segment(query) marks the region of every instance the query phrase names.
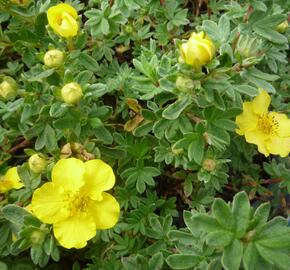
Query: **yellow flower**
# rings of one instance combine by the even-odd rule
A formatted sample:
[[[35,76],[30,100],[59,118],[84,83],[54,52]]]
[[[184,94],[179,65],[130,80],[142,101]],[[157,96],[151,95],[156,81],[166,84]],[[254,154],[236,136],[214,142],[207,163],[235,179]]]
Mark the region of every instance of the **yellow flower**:
[[[244,135],[247,142],[255,144],[258,146],[258,151],[267,156],[270,154],[280,155],[282,157],[286,157],[290,151],[290,119],[284,114],[273,112],[268,112],[268,108],[271,102],[271,98],[265,90],[261,90],[258,96],[255,97],[252,102],[243,102],[243,112],[236,117],[236,123],[239,128],[235,131],[240,135]]]
[[[21,181],[21,180],[17,172],[17,167],[13,167],[9,169],[8,170],[5,175],[0,178],[0,193],[4,193],[9,191],[12,189],[19,189],[23,187],[24,185]]]
[[[76,36],[79,28],[77,20],[78,16],[77,11],[71,6],[67,4],[63,3],[62,3],[48,9],[47,14],[48,22],[52,29],[59,35],[65,38]]]
[[[53,224],[53,231],[56,238],[63,247],[68,248],[82,248],[86,246],[88,240],[94,237],[97,229],[106,229],[111,228],[117,223],[119,215],[120,208],[118,203],[113,196],[105,192],[113,187],[115,183],[115,176],[112,169],[109,165],[98,159],[92,160],[85,162],[75,158],[61,159],[54,166],[52,172],[52,181],[45,184],[36,190],[33,195],[30,209],[34,215],[40,219],[43,223]]]
[[[199,32],[201,33],[193,33],[187,42],[181,45],[180,50],[181,56],[181,60],[185,62],[186,64],[191,65],[197,70],[201,70],[201,67],[211,61],[215,55],[215,47],[213,42],[206,36],[204,32]]]

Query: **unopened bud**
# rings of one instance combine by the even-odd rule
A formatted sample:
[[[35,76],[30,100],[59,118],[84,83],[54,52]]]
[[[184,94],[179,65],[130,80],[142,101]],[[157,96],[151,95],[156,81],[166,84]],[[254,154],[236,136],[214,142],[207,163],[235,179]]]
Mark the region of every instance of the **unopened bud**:
[[[133,29],[132,25],[126,25],[125,27],[125,31],[128,33],[132,33],[134,29]]]
[[[238,55],[240,57],[243,59],[244,59],[252,57],[256,57],[260,56],[260,52],[259,52],[262,47],[262,42],[260,39],[254,38],[248,35],[240,35],[237,44],[235,51]]]
[[[288,21],[286,20],[280,24],[276,27],[276,30],[281,33],[285,33],[287,31],[288,27]]]
[[[30,3],[32,1],[30,0],[10,0],[11,3],[16,4],[22,6],[24,6]]]
[[[14,99],[17,93],[18,86],[14,79],[10,77],[6,76],[0,85],[0,96],[5,100],[9,100]]]
[[[45,236],[45,234],[43,232],[35,230],[35,231],[32,232],[30,237],[31,243],[36,244],[42,244],[44,240]]]
[[[74,82],[73,82],[65,85],[61,90],[61,95],[65,103],[69,104],[70,105],[77,104],[81,99],[83,95],[82,89],[80,85],[78,83]]]
[[[211,159],[205,159],[202,164],[202,168],[207,171],[210,172],[214,171],[216,168],[216,161]]]
[[[38,154],[35,154],[31,156],[28,161],[28,164],[31,171],[38,174],[45,170],[47,163],[45,159],[43,158]]]
[[[176,85],[177,89],[183,92],[187,92],[193,89],[194,87],[194,81],[191,79],[187,77],[182,76],[178,76],[176,80]]]
[[[62,65],[64,60],[64,53],[62,51],[55,49],[54,49],[46,52],[43,59],[45,65],[50,68],[54,68],[58,67]]]

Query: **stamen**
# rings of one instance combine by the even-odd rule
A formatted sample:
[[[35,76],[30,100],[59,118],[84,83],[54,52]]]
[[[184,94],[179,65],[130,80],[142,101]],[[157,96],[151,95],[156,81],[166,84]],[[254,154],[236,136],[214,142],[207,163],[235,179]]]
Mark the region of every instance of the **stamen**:
[[[279,123],[275,117],[274,115],[270,116],[267,114],[260,116],[260,117],[258,121],[258,129],[264,133],[268,135],[272,134],[273,135],[277,134],[278,129],[279,125]]]

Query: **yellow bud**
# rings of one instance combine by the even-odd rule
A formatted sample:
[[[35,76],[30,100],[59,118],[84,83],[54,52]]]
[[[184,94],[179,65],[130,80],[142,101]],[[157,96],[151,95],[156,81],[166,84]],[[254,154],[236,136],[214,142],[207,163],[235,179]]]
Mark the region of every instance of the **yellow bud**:
[[[4,79],[2,83],[0,85],[0,96],[5,100],[9,100],[14,99],[17,93],[17,88],[18,88],[17,84],[13,78],[6,76],[8,77],[4,77]]]
[[[32,1],[30,0],[10,0],[11,3],[16,4],[22,6],[24,6],[30,3]]]
[[[211,159],[205,159],[202,164],[202,168],[207,171],[210,172],[214,171],[216,168],[216,161]]]
[[[178,76],[176,80],[176,85],[177,89],[178,89],[183,92],[187,92],[193,89],[194,87],[194,81],[187,77],[182,76]]]
[[[69,104],[70,105],[77,104],[81,99],[83,95],[82,89],[80,85],[78,83],[74,82],[73,82],[65,85],[61,90],[61,95],[65,103]]]
[[[193,66],[195,70],[200,71],[202,67],[211,61],[215,55],[215,47],[213,42],[206,36],[204,32],[199,32],[201,33],[193,33],[187,42],[182,44],[180,48],[180,55],[181,61],[182,61],[189,65]]]
[[[276,27],[276,30],[281,33],[285,33],[287,31],[288,27],[288,21],[286,20],[280,24]]]
[[[64,60],[64,53],[62,51],[55,49],[54,49],[46,52],[43,59],[44,63],[47,67],[52,68],[58,67],[62,65]]]
[[[28,163],[30,170],[35,173],[41,173],[46,168],[47,164],[46,160],[43,158],[38,154],[34,154],[29,158]]]
[[[78,31],[79,27],[77,20],[78,16],[77,12],[74,7],[68,4],[64,3],[63,3],[58,4],[58,5],[50,7],[47,12],[48,23],[55,33],[65,38],[73,37],[76,36]]]

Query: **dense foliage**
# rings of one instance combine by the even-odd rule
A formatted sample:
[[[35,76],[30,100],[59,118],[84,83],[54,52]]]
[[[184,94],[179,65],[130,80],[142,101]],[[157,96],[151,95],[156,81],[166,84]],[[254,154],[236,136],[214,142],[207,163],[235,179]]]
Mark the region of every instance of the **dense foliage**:
[[[0,270],[52,269],[152,270],[157,269],[259,270],[290,269],[290,229],[287,224],[290,184],[290,95],[289,86],[290,78],[287,55],[290,36],[288,21],[289,1],[253,0],[240,1],[218,0],[111,0],[65,1],[66,5],[56,0],[0,0]],[[60,233],[58,222],[71,218],[73,211],[74,225],[65,225]],[[62,194],[67,198],[65,203],[53,204],[56,195],[62,201]],[[82,181],[89,183],[84,194],[81,186],[74,186]],[[71,233],[71,238],[64,240],[64,233]]]

